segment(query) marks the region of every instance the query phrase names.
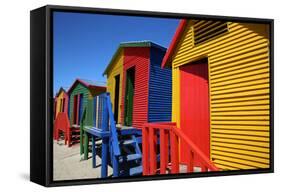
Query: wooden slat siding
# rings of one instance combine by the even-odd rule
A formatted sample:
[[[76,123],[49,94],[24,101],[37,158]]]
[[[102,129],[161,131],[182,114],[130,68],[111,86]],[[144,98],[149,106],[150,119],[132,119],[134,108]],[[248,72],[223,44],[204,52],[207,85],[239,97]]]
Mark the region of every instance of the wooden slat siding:
[[[90,95],[90,91],[83,85],[79,83],[78,83],[75,88],[74,88],[70,94],[70,102],[69,100],[70,104],[70,123],[72,126],[73,122],[73,109],[74,95],[79,94],[81,94],[82,93],[84,98],[83,101],[83,111],[88,105],[88,103]]]
[[[68,113],[68,99],[69,101],[67,93],[63,91],[62,90],[56,98],[56,103],[57,101],[56,108],[56,112],[55,116],[56,114],[55,118],[59,112],[64,112]],[[64,111],[61,111],[62,107],[62,102],[64,98],[65,100],[65,102]]]
[[[222,21],[204,21],[200,20],[202,21],[195,21],[195,24],[193,25],[194,33],[194,43],[197,44],[203,43],[207,41],[215,36],[222,35],[227,32],[227,23]]]
[[[57,96],[56,101],[57,101],[56,106],[56,111],[55,118],[59,112],[61,112],[60,108],[61,109],[62,102],[61,102],[63,98],[63,92],[62,92]]]
[[[107,92],[111,93],[110,94],[111,102],[113,107],[115,105],[114,101],[115,95],[115,77],[116,75],[120,75],[120,79],[119,94],[119,105],[118,122],[116,122],[121,124],[121,109],[122,90],[123,69],[123,50],[121,50],[113,65],[113,67],[108,71],[107,78]]]
[[[86,108],[87,112],[86,110],[86,116],[84,124],[86,126],[94,126],[94,119],[93,112],[94,114],[93,109],[94,111],[93,106],[93,98],[91,97],[89,97]]]
[[[172,100],[171,102],[172,94],[172,74],[170,68],[161,69],[161,63],[164,56],[165,55],[165,51],[151,46],[150,55],[150,65],[149,80],[149,84],[148,113],[148,122],[152,122],[171,121],[171,106]]]
[[[126,81],[126,71],[131,67],[135,66],[135,88],[133,106],[133,117],[132,126],[138,128],[142,127],[143,123],[147,122],[148,116],[147,118],[148,110],[148,89],[149,71],[149,67],[150,47],[127,47],[123,49],[124,53],[124,57],[123,59],[124,63],[123,70],[123,79],[122,81],[124,86],[122,88],[122,97],[121,101],[122,105],[121,118],[121,122],[124,123],[124,110],[125,108],[124,103],[125,99]]]
[[[261,24],[249,24],[228,22],[228,27],[229,31],[225,34],[211,39],[199,45],[194,45],[193,32],[193,20],[188,22],[185,30],[172,58],[173,74],[173,120],[180,123],[179,118],[178,104],[180,90],[179,85],[179,66],[184,65],[203,57],[208,57],[209,63],[210,78],[211,142],[211,157],[214,162],[219,168],[231,170],[240,169],[269,168],[269,136],[270,108],[269,95],[270,91],[269,82],[269,42],[268,38],[269,32],[268,26]]]

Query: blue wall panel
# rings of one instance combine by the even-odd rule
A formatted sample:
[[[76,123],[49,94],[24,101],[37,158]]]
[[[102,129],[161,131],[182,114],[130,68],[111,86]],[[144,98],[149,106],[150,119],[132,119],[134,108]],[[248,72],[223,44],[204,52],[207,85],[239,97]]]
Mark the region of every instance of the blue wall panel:
[[[149,88],[148,109],[148,122],[152,122],[171,121],[172,99],[172,73],[171,69],[167,68],[163,69],[161,67],[161,63],[163,58],[165,54],[165,50],[152,46],[150,54],[150,63],[151,61],[150,68]]]

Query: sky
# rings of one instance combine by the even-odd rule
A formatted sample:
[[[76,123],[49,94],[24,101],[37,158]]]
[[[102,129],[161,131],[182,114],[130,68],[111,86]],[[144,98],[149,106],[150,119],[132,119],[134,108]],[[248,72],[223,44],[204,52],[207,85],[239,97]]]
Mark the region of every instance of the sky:
[[[149,40],[154,42],[167,48],[169,46],[179,22],[179,19],[172,19],[145,17],[104,15],[88,13],[54,12],[53,23],[53,34],[54,40],[53,44],[54,66],[54,94],[62,87],[68,89],[72,84],[76,78],[85,79],[101,84],[106,83],[106,78],[102,75],[106,67],[109,63],[113,55],[121,42],[138,41]]]

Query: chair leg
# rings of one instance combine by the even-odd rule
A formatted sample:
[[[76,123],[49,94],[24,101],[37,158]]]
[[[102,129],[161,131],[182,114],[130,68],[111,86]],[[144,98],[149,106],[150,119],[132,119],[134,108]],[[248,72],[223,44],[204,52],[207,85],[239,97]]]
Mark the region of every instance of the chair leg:
[[[88,150],[89,144],[88,135],[85,131],[84,133],[84,160],[87,160],[88,158]]]
[[[92,136],[92,167],[95,168],[96,168],[96,149],[95,140],[95,136]]]
[[[101,173],[101,177],[103,178],[107,177],[108,165],[108,155],[109,139],[107,138],[103,138],[102,141],[102,158]]]
[[[82,128],[80,128],[80,154],[81,156],[84,152],[84,137],[83,139],[84,135],[84,132]]]
[[[71,137],[71,129],[69,129],[68,134],[68,147],[71,147],[72,140]]]

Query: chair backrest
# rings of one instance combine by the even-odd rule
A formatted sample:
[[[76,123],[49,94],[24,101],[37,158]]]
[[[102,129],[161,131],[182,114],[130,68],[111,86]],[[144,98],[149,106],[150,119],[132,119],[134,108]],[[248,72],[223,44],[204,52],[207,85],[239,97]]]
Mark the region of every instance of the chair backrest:
[[[109,117],[107,103],[106,98],[107,100],[107,94],[105,93],[101,93],[103,94],[98,95],[93,98],[93,126],[97,128],[101,129],[104,131],[108,131],[109,129]]]

